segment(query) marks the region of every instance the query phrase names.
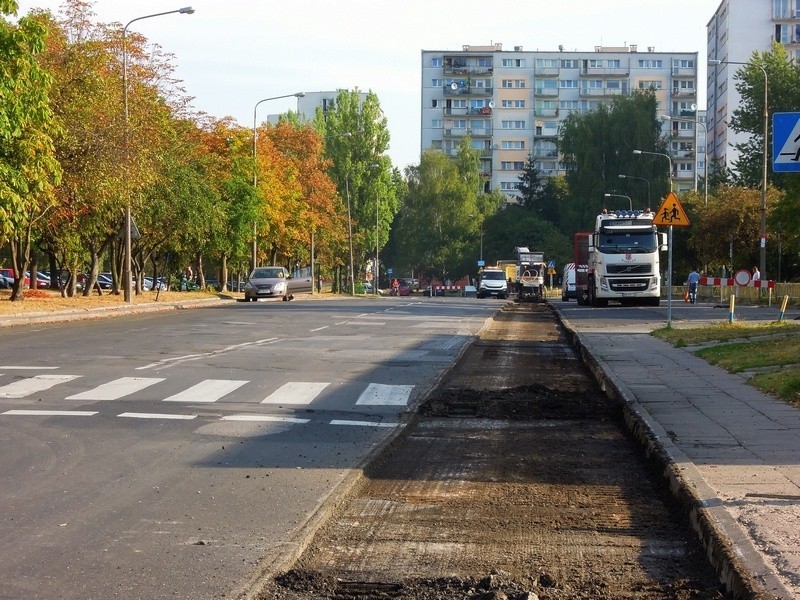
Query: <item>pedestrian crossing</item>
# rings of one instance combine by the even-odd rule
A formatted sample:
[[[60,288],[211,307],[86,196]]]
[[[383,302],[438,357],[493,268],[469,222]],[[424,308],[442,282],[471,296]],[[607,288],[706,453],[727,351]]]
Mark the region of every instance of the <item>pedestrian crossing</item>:
[[[76,383],[85,379],[80,375],[46,373],[24,376],[6,383],[7,374],[0,373],[0,400],[20,400],[35,398],[41,401],[43,395],[53,404],[61,400],[91,402],[140,401],[169,405],[219,404],[230,403],[237,407],[246,404],[256,406],[290,408],[308,406],[321,399],[332,386],[331,381],[292,381],[281,384],[267,393],[263,391],[263,385],[249,380],[206,378],[190,385],[178,378],[171,381],[163,377],[120,377],[103,382],[76,393],[58,395],[58,386],[69,384],[72,392]],[[351,398],[350,407],[406,407],[414,390],[414,385],[394,385],[370,382],[353,391],[355,384],[342,385],[337,391],[338,397],[346,396]],[[94,416],[98,411],[10,408],[4,411],[0,410],[0,416]],[[224,415],[221,420],[300,423],[309,421],[291,417],[259,414]],[[168,412],[136,412],[126,411],[116,415],[121,418],[191,420],[197,416],[192,414],[177,414]],[[358,424],[363,422],[339,420],[338,424]],[[160,385],[165,390],[159,393]],[[364,422],[374,427],[375,423]],[[180,388],[176,391],[176,381]]]

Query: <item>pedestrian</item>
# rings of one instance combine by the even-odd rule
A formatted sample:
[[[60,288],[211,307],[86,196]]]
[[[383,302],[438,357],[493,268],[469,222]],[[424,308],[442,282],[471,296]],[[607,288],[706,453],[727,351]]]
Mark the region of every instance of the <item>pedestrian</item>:
[[[689,293],[689,300],[692,304],[696,303],[697,291],[698,284],[700,279],[700,275],[693,266],[687,278],[687,282]]]
[[[392,283],[392,295],[394,296],[398,296],[399,294],[399,283],[397,279],[395,278]]]
[[[758,268],[759,267],[754,266],[752,272],[752,281],[759,281],[760,279],[760,272]]]

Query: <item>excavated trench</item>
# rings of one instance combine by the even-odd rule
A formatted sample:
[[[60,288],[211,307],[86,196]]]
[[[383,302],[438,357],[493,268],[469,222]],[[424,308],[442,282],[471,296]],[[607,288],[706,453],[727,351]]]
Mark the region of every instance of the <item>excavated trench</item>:
[[[366,471],[362,481],[318,533],[293,568],[270,581],[258,597],[281,600],[382,598],[423,600],[444,599],[688,599],[722,598],[726,597],[686,519],[623,428],[619,408],[602,394],[568,343],[549,305],[508,303],[419,409],[417,418]]]

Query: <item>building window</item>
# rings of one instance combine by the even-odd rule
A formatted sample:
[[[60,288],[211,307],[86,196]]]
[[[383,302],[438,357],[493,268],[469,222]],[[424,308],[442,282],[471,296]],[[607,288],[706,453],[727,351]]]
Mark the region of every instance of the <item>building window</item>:
[[[559,108],[562,110],[579,110],[579,102],[576,100],[563,100],[559,102]]]
[[[537,80],[536,85],[537,93],[541,94],[544,93],[557,93],[557,88],[558,82],[554,80],[545,79],[543,80]]]
[[[609,59],[607,62],[607,67],[610,69],[617,69],[621,68],[621,61],[618,59]]]
[[[467,100],[465,99],[455,99],[457,100],[453,100],[451,104],[451,108],[458,109],[462,109],[467,108]]]
[[[502,120],[501,123],[501,129],[525,129],[525,120]]]
[[[649,89],[658,90],[662,89],[663,82],[659,80],[640,80],[638,83],[638,88],[644,90]]]
[[[508,58],[506,59],[502,59],[502,63],[501,63],[503,67],[516,68],[525,68],[525,59],[512,59]]]
[[[442,128],[443,124],[442,120],[440,119],[432,119],[431,124],[432,128]]]
[[[590,68],[602,68],[602,63],[603,61],[599,59],[588,59],[587,62],[587,67]]]
[[[794,17],[794,14],[792,14],[792,5],[794,4],[794,0],[773,0],[773,19],[785,19]]]
[[[535,62],[535,68],[553,68],[557,69],[559,65],[559,59],[551,59],[537,58]]]
[[[501,143],[501,148],[505,150],[525,150],[525,142],[522,140],[503,140]]]
[[[673,62],[673,66],[677,68],[688,69],[693,69],[695,66],[695,61],[692,59],[674,59]]]
[[[467,120],[463,119],[456,119],[458,120],[453,120],[452,128],[457,129],[466,129],[467,127]]]
[[[493,67],[492,66],[492,60],[491,58],[483,57],[479,57],[476,59],[476,63],[478,67],[489,68]]]
[[[575,69],[579,68],[579,63],[578,59],[561,59],[561,68],[566,69]]]
[[[559,80],[559,87],[563,89],[578,89],[578,80]]]
[[[431,107],[434,108],[440,108],[442,101],[438,99],[433,99],[431,102]]]
[[[435,79],[432,79],[432,87],[437,88],[442,87],[443,83],[442,79],[437,78],[433,78]]]
[[[584,88],[593,89],[603,89],[603,81],[601,80],[590,80],[584,82]]]
[[[502,88],[526,88],[525,80],[517,79],[502,79]]]
[[[639,68],[646,69],[659,69],[663,68],[663,61],[660,59],[639,59],[638,64]]]
[[[525,100],[501,100],[501,108],[510,108],[525,109]]]
[[[503,191],[518,191],[520,182],[500,182],[500,189]]]
[[[441,57],[431,58],[431,67],[442,67],[443,65],[443,60]]]
[[[693,164],[691,163],[679,163],[678,166],[678,170],[682,172],[692,172],[693,170]]]
[[[432,140],[431,147],[434,149],[438,150],[442,150],[443,146],[443,144],[442,140]]]

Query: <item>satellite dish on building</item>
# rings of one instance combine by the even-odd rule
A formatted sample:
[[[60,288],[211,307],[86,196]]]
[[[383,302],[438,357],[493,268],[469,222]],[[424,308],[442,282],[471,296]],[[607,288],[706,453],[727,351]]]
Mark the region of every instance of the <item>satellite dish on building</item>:
[[[489,101],[488,106],[491,109],[493,109],[495,105],[493,101]]]
[[[694,102],[690,107],[692,111],[696,111],[697,110],[697,106]]]
[[[453,91],[454,89],[454,91],[458,89],[458,85],[456,82],[452,82],[450,86]]]

